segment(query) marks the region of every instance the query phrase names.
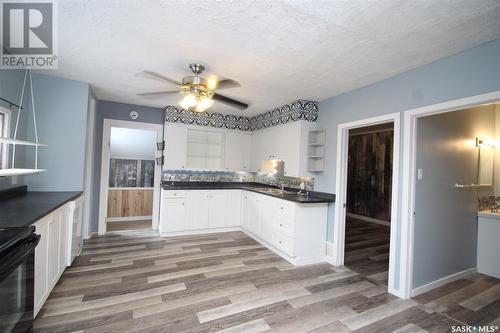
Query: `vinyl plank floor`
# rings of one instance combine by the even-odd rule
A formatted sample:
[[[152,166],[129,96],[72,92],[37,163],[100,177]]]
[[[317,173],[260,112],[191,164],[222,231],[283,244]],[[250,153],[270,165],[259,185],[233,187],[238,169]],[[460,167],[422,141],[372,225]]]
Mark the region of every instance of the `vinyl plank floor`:
[[[364,226],[352,232],[357,244],[352,247],[352,267],[336,267],[326,264],[294,267],[241,232],[162,238],[151,230],[124,231],[114,232],[85,241],[83,252],[65,272],[34,322],[34,333],[83,332],[87,333],[124,332],[191,332],[255,333],[266,332],[313,332],[318,333],[337,332],[449,332],[452,324],[480,320],[491,323],[499,323],[500,304],[497,280],[477,275],[421,296],[415,300],[403,301],[388,293],[383,283],[386,269],[379,264],[385,261],[388,247],[379,243],[385,239],[382,235],[372,242],[363,239],[365,234],[375,229]]]

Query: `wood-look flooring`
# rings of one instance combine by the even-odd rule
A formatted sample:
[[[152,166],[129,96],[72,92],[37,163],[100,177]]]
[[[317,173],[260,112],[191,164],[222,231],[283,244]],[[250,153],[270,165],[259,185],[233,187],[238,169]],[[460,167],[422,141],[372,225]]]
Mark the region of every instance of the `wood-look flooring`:
[[[152,222],[153,221],[150,220],[146,221],[131,221],[107,222],[106,224],[106,228],[108,232],[116,231],[137,230],[152,229]]]
[[[414,300],[401,300],[387,293],[386,288],[347,268],[321,264],[299,267],[294,267],[241,232],[237,232],[165,238],[160,238],[154,231],[131,231],[112,233],[86,241],[82,253],[65,272],[34,322],[34,332],[47,332],[225,332],[317,332],[450,332],[451,325],[459,325],[457,321],[439,312],[437,307],[421,304]],[[466,308],[494,311],[496,289],[487,294],[488,301],[471,298],[472,290],[465,291]],[[423,297],[419,300],[437,301],[442,297]]]
[[[387,286],[388,280],[389,255],[390,241],[390,227],[349,217],[347,217],[346,222],[345,255],[344,265],[350,269],[360,274],[365,276],[370,280],[381,285]]]

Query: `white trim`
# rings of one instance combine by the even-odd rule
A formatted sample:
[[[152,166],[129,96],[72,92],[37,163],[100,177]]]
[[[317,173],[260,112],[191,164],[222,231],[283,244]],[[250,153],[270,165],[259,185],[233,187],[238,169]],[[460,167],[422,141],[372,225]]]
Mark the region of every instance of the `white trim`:
[[[84,195],[86,199],[84,203],[83,212],[83,220],[82,235],[83,239],[87,239],[91,236],[89,235],[92,198],[92,189],[93,167],[93,158],[95,150],[94,129],[96,106],[96,102],[95,98],[91,96],[90,99],[87,119],[86,140],[85,157],[84,180]]]
[[[4,114],[4,121],[5,121],[3,125],[4,127],[3,129],[4,133],[3,137],[5,138],[9,138],[10,134],[11,110],[0,106],[0,113]],[[8,168],[8,146],[7,144],[3,144],[2,156],[2,161],[3,165],[0,165],[0,169],[4,169]],[[1,146],[2,144],[3,143],[0,143]]]
[[[437,288],[465,277],[477,272],[477,268],[476,267],[468,269],[453,274],[416,288],[411,291],[411,297],[414,297],[429,291],[433,289]]]
[[[110,140],[111,128],[114,127],[147,130],[155,131],[157,134],[156,138],[158,143],[163,140],[163,126],[160,124],[139,122],[135,121],[129,121],[109,119],[104,119],[103,124],[101,163],[99,209],[98,234],[101,235],[105,234],[106,230],[107,205],[108,197],[109,162],[110,158],[110,149],[109,144]],[[161,167],[155,163],[154,182],[153,207],[152,220],[152,229],[157,231],[159,222],[160,183],[161,179]],[[161,151],[156,150],[156,157],[161,157]]]
[[[244,230],[240,227],[223,227],[219,228],[204,229],[190,230],[171,232],[164,232],[160,233],[161,238],[162,237],[167,237],[184,236],[199,235],[226,232],[242,231]]]
[[[152,220],[152,216],[129,216],[125,217],[107,217],[106,219],[106,223],[126,222],[135,221]]]
[[[378,219],[365,216],[351,213],[347,213],[346,215],[353,218],[369,222],[390,227],[390,221],[386,221]]]
[[[109,187],[108,189],[109,191],[118,190],[154,190],[154,187]]]
[[[336,174],[336,199],[334,221],[334,240],[335,256],[331,261],[335,265],[343,265],[345,253],[345,233],[346,211],[345,207],[347,192],[347,170],[348,148],[348,135],[350,129],[392,122],[394,123],[393,163],[391,206],[391,219],[390,242],[389,259],[388,292],[401,297],[400,291],[395,288],[395,279],[396,273],[401,274],[401,272],[396,272],[396,251],[398,228],[396,221],[398,217],[399,203],[398,196],[399,190],[399,165],[400,143],[400,113],[393,113],[385,115],[339,124],[337,131]]]
[[[403,119],[404,119],[403,156],[403,169],[402,200],[401,229],[401,255],[400,266],[401,270],[400,283],[400,290],[404,292],[404,297],[407,298],[412,295],[413,273],[414,228],[415,181],[416,177],[416,119],[424,116],[449,112],[479,105],[486,104],[500,100],[500,90],[497,91],[426,106],[405,111]]]

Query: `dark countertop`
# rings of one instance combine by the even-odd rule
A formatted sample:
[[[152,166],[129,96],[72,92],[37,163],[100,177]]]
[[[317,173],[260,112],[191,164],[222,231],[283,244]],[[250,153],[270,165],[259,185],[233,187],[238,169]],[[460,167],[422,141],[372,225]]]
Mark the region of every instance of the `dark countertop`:
[[[285,188],[286,192],[282,194],[262,192],[262,189],[269,188],[276,188],[278,187],[260,183],[230,182],[191,182],[175,181],[173,182],[162,182],[162,189],[167,190],[209,190],[232,189],[239,189],[246,190],[298,203],[328,203],[335,202],[335,194],[325,193],[323,192],[309,191],[309,196],[297,195],[297,189]]]
[[[81,191],[69,192],[39,192],[27,191],[25,185],[11,190],[0,191],[0,227],[19,227],[28,226],[45,216],[49,214],[66,203],[79,197],[82,193]]]

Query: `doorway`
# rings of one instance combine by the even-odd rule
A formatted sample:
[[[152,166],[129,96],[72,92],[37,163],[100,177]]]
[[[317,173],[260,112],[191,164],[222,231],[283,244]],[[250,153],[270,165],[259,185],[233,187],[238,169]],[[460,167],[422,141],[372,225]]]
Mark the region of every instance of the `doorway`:
[[[348,146],[347,187],[345,241],[345,254],[344,265],[350,269],[366,277],[377,284],[387,286],[388,280],[391,216],[391,197],[392,185],[394,134],[394,122],[387,122],[382,124],[349,129]]]
[[[360,257],[364,255],[362,249],[355,246],[362,246],[363,242],[352,247],[352,236],[362,234],[367,231],[363,226],[372,227],[375,237],[379,237],[379,241],[387,243],[387,232],[389,233],[388,237],[389,245],[385,253],[378,253],[372,256],[381,262],[385,261],[385,267],[373,268],[378,264],[371,264],[373,270],[361,272],[366,276],[373,275],[373,279],[380,279],[379,283],[387,286],[388,292],[401,297],[400,290],[395,286],[396,270],[396,250],[397,220],[399,205],[398,199],[399,183],[399,171],[400,113],[395,113],[351,122],[338,125],[337,138],[336,183],[337,202],[334,209],[334,220],[333,265],[353,264],[353,255],[349,250],[359,250]],[[384,195],[377,197],[378,202],[372,210],[378,207],[381,199],[384,209],[373,216],[363,216],[369,209],[370,205],[366,204],[355,206],[352,200],[363,200],[362,196],[356,199],[350,196],[351,204],[350,213],[348,209],[348,185],[349,171],[348,167],[350,134],[359,134],[362,138],[367,129],[377,129],[381,130],[386,126],[392,126],[392,137],[390,161],[391,169],[390,181],[386,175],[378,180],[378,185],[385,186]],[[375,232],[379,229],[386,230],[382,234]],[[361,262],[372,259],[361,258]],[[390,227],[383,224],[389,222]],[[387,163],[386,156],[383,163]]]
[[[99,212],[99,234],[103,234],[107,231],[117,231],[151,229],[158,229],[158,209],[160,173],[160,166],[156,164],[156,159],[161,153],[157,148],[157,142],[161,142],[162,130],[162,125],[104,119],[101,179],[101,192]]]

